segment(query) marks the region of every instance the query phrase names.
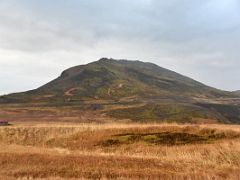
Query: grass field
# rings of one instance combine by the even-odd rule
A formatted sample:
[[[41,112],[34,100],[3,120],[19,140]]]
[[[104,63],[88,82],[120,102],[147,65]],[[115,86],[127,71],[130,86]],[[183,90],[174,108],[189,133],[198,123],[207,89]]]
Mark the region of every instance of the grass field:
[[[240,179],[240,126],[236,125],[191,125],[163,124],[159,125],[155,124],[80,124],[48,123],[44,124],[30,123],[19,123],[6,127],[0,127],[0,179],[71,179]]]

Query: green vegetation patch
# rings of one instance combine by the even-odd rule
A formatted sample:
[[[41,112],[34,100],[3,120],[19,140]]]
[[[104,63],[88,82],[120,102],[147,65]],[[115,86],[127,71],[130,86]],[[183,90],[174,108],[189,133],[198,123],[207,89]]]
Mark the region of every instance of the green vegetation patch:
[[[198,105],[208,109],[212,109],[210,110],[217,112],[221,115],[226,118],[225,123],[227,120],[231,123],[238,124],[240,123],[240,105],[223,104],[204,104],[198,103],[200,104],[196,104]]]
[[[144,106],[138,107],[119,109],[108,111],[107,114],[111,117],[117,118],[120,119],[130,119],[134,121],[143,122],[153,121],[160,122],[158,121],[171,122],[176,122],[183,123],[190,122],[194,118],[215,119],[214,115],[207,111],[207,110],[200,107],[193,106],[182,104],[149,104]]]
[[[203,143],[212,143],[219,139],[225,138],[223,136],[213,135],[206,136],[202,135],[193,134],[180,132],[160,132],[162,133],[138,134],[122,134],[113,136],[112,138],[102,142],[101,145],[106,147],[110,146],[126,144],[141,143],[159,145],[171,145],[169,146],[176,145],[196,144],[198,143],[202,144]]]

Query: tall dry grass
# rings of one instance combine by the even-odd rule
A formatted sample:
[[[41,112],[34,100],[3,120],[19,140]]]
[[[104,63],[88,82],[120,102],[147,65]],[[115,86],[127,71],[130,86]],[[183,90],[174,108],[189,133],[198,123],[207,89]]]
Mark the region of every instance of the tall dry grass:
[[[96,124],[55,124],[21,124],[10,127],[0,127],[0,179],[25,179],[29,178],[38,179],[80,179],[84,178],[91,179],[240,179],[240,126],[216,125],[195,125],[141,124],[106,124],[102,125]],[[160,132],[178,132],[201,135],[214,134],[221,134],[222,138],[210,143],[201,143],[182,145],[177,145],[151,144],[140,142],[135,142],[127,144],[121,144],[109,146],[102,146],[100,143],[119,134],[134,133],[138,134],[157,133]]]

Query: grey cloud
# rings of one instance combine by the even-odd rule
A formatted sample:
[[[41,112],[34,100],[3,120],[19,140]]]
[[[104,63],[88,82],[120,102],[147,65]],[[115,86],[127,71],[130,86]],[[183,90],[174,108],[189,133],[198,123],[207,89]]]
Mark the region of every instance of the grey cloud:
[[[240,3],[236,0],[204,0],[200,1],[184,0],[171,0],[167,1],[159,0],[120,0],[116,1],[108,0],[40,0],[14,0],[10,1],[2,0],[0,6],[0,82],[4,82],[0,89],[0,93],[12,92],[36,87],[59,75],[60,71],[70,66],[89,62],[104,56],[116,58],[137,59],[153,62],[192,77],[209,85],[228,90],[240,89],[238,83],[240,79],[240,66],[238,48],[240,44]],[[14,71],[22,74],[21,79],[14,79]],[[29,77],[29,69],[34,69]],[[6,83],[6,77],[12,80]],[[27,84],[27,86],[20,85]]]

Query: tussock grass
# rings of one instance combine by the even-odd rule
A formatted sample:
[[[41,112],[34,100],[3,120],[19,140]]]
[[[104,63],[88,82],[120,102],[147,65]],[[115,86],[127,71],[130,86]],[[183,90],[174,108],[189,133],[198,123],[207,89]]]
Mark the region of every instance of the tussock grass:
[[[101,125],[97,124],[55,124],[38,124],[26,125],[22,124],[9,127],[0,127],[0,179],[25,179],[29,178],[38,179],[80,179],[84,178],[89,179],[240,179],[240,126],[216,125],[209,125],[145,124],[105,124]],[[156,137],[165,138],[172,142],[172,135],[183,135],[187,135],[182,140],[187,140],[187,143],[156,143]],[[113,138],[121,138],[122,141],[128,141],[117,145],[111,144],[107,146],[102,146],[101,143]],[[215,140],[210,143],[191,141],[194,137],[210,137]],[[140,136],[140,140],[133,140],[129,143],[129,136]],[[167,131],[170,135],[165,137]]]

